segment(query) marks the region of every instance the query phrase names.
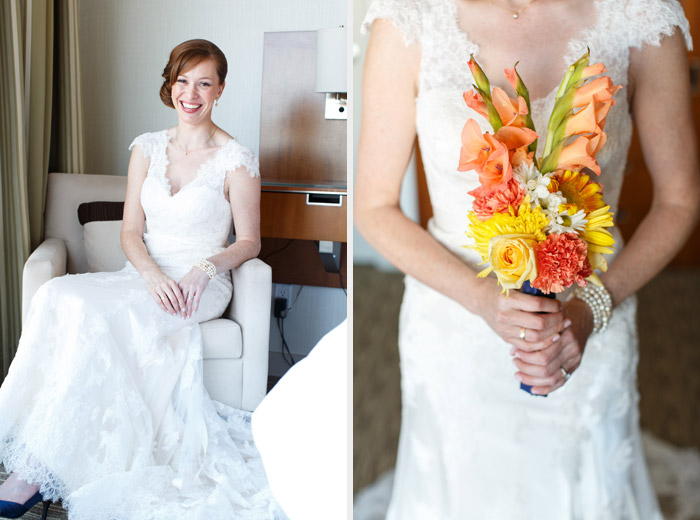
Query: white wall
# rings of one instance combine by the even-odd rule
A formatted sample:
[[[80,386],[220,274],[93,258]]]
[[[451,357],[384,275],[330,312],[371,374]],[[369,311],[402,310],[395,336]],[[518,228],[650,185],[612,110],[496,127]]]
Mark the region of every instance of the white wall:
[[[352,164],[357,164],[357,147],[361,126],[362,84],[362,73],[364,65],[364,58],[369,36],[360,34],[361,23],[372,0],[354,0],[353,9],[353,17],[354,21],[353,36],[354,43],[359,47],[359,55],[354,59],[353,68],[353,119],[353,151],[355,160]],[[417,222],[419,218],[415,163],[412,159],[407,169],[402,185],[400,203],[402,210],[407,216]],[[384,270],[395,270],[395,268],[370,246],[353,226],[353,260],[355,264],[369,264]]]
[[[84,100],[87,173],[126,175],[129,157],[128,146],[133,138],[144,132],[160,130],[177,124],[175,111],[164,106],[159,97],[162,70],[173,47],[184,40],[195,38],[209,39],[218,45],[227,57],[229,68],[225,91],[214,113],[213,121],[257,153],[259,146],[263,36],[265,32],[307,30],[347,25],[347,0],[199,0],[195,2],[178,0],[80,0],[80,38]],[[285,335],[296,359],[305,356],[321,337],[346,317],[346,296],[342,290],[313,287],[305,287],[285,322]],[[281,341],[274,319],[271,328],[271,373],[280,375],[283,370],[275,364],[280,360],[274,353],[281,351]],[[295,285],[293,296],[300,288]]]
[[[172,48],[186,39],[201,38],[210,40],[219,46],[227,57],[229,68],[225,91],[214,112],[214,121],[226,131],[257,152],[259,147],[260,111],[263,41],[263,32],[308,30],[346,25],[346,0],[199,0],[195,2],[180,0],[80,0],[80,30],[86,142],[86,168],[89,173],[126,175],[129,156],[128,147],[132,139],[143,132],[160,130],[177,124],[175,111],[164,106],[158,95],[162,81],[161,74]]]

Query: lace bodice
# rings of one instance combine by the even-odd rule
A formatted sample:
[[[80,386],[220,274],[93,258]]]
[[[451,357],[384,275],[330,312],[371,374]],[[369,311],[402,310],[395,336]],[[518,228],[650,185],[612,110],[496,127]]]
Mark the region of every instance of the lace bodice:
[[[363,25],[365,32],[376,18],[388,18],[402,33],[406,44],[418,43],[421,50],[419,92],[416,99],[417,129],[434,214],[429,229],[444,245],[471,263],[481,261],[474,252],[461,247],[465,242],[463,235],[467,225],[466,215],[473,200],[467,193],[478,186],[478,178],[475,172],[457,172],[461,130],[468,118],[475,118],[484,132],[491,130],[487,120],[466,106],[461,94],[474,83],[466,61],[471,53],[479,60],[479,48],[457,24],[457,0],[379,0],[371,6]],[[590,49],[592,63],[603,62],[615,84],[623,85],[623,89],[616,97],[616,105],[608,115],[606,127],[609,139],[597,158],[602,170],[599,180],[604,185],[606,201],[616,213],[632,131],[632,123],[624,88],[628,81],[629,49],[647,44],[659,45],[662,38],[680,27],[685,37],[688,48],[692,46],[688,23],[678,2],[674,0],[595,0],[596,21],[568,42],[568,52],[562,59],[562,69]],[[545,131],[556,93],[555,87],[546,97],[532,100],[532,114],[536,129],[542,135]],[[514,56],[512,61],[525,60],[525,56]],[[544,139],[539,139],[540,148],[544,145]]]
[[[193,256],[209,256],[217,252],[226,245],[231,227],[232,217],[230,206],[223,193],[226,172],[244,168],[252,177],[259,176],[259,167],[257,158],[251,150],[232,139],[222,145],[213,158],[202,163],[193,180],[172,195],[170,183],[167,177],[168,159],[166,151],[170,139],[167,130],[139,135],[128,148],[138,146],[150,161],[147,176],[142,187],[141,202],[146,218],[144,239],[150,253],[160,265],[159,258],[164,262],[191,262]]]

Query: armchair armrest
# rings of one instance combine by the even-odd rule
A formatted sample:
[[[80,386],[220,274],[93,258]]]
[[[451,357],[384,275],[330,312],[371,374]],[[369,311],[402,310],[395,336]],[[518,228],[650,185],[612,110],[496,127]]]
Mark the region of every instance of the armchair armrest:
[[[270,304],[272,285],[272,277],[271,268],[259,259],[255,258],[245,262],[237,268],[232,270],[233,292],[232,302],[226,316],[239,324],[241,328],[243,353],[242,408],[246,410],[254,410],[266,394],[269,350]]]
[[[30,303],[32,298],[40,286],[52,278],[66,274],[67,252],[67,248],[66,244],[63,240],[56,238],[49,238],[42,242],[32,253],[27,260],[23,270],[22,293],[22,322],[26,319]]]

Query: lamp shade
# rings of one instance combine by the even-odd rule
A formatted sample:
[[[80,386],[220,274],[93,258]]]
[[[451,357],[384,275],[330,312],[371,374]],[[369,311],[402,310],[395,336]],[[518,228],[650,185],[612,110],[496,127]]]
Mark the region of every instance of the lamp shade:
[[[347,34],[345,26],[340,28],[323,29],[317,30],[317,51],[316,74],[316,92],[320,92],[343,93],[347,92]]]

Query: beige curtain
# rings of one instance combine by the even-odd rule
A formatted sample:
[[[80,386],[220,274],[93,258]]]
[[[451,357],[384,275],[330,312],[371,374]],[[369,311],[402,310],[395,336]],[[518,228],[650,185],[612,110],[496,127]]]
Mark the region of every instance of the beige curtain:
[[[79,65],[77,0],[1,0],[0,5],[0,235],[3,252],[0,256],[0,378],[4,378],[17,346],[21,328],[21,285],[23,265],[30,253],[42,240],[46,182],[51,151],[61,171],[83,172],[84,151]]]

